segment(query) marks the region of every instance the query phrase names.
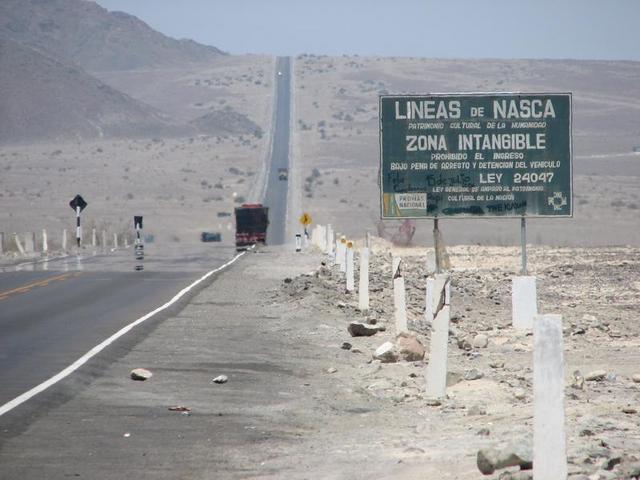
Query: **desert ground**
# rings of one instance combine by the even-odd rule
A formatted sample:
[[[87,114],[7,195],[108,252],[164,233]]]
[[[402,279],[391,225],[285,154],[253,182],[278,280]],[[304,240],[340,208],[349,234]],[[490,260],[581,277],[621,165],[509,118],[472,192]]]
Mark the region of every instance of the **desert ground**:
[[[316,212],[318,223],[338,223],[349,236],[362,236],[365,230],[380,231],[378,174],[379,156],[378,94],[446,92],[529,91],[572,92],[574,105],[573,145],[574,149],[574,217],[570,219],[529,220],[528,243],[571,246],[637,245],[640,240],[640,191],[640,155],[632,153],[633,146],[640,144],[640,125],[637,121],[640,66],[634,62],[591,62],[528,60],[447,60],[345,56],[339,57],[304,55],[296,58],[294,63],[293,160],[298,169],[302,188],[298,198],[303,211]],[[455,220],[440,221],[446,243],[453,244],[515,245],[519,240],[519,222],[512,220]],[[430,245],[432,224],[428,221],[417,221],[415,241],[416,245]],[[385,228],[391,235],[398,226],[387,220]]]
[[[215,135],[203,135],[122,139],[84,140],[22,144],[5,144],[0,147],[0,196],[3,205],[0,220],[9,251],[14,247],[8,238],[12,233],[37,232],[47,228],[52,249],[60,246],[63,228],[69,229],[69,238],[74,235],[75,217],[67,203],[79,192],[89,204],[82,216],[85,239],[95,227],[99,233],[106,229],[110,241],[113,233],[132,233],[134,215],[145,216],[145,233],[154,235],[157,242],[198,242],[201,231],[220,231],[224,244],[233,245],[233,207],[247,201],[256,201],[268,152],[269,138],[273,98],[273,57],[246,56],[235,58],[222,58],[219,64],[194,66],[191,71],[155,70],[103,73],[116,84],[120,80],[129,90],[151,104],[157,103],[174,119],[187,122],[201,116],[214,105],[219,110],[229,108],[240,115],[238,125],[215,118],[212,127],[221,132]],[[257,135],[244,124],[248,119],[261,129]],[[134,79],[139,77],[145,78],[139,86]]]
[[[532,478],[517,467],[496,471],[493,476],[482,476],[477,465],[478,450],[490,448],[531,448],[533,417],[531,332],[518,332],[511,327],[511,279],[519,270],[518,248],[466,246],[450,247],[452,292],[447,399],[433,404],[424,396],[426,361],[381,362],[371,356],[386,341],[396,342],[391,274],[391,256],[401,256],[407,294],[409,328],[428,350],[432,326],[424,318],[426,265],[427,249],[400,249],[374,237],[371,262],[371,306],[368,313],[358,311],[358,292],[345,293],[344,275],[323,255],[314,271],[285,281],[272,299],[283,306],[291,320],[280,325],[281,334],[306,353],[303,368],[310,372],[309,384],[323,383],[322,393],[315,396],[322,425],[314,425],[314,434],[304,436],[304,450],[315,452],[316,462],[303,455],[301,461],[309,471],[326,473],[326,478],[343,478],[348,473],[356,478],[486,478],[501,479]],[[583,479],[634,478],[640,473],[638,418],[640,391],[637,314],[640,298],[637,248],[619,247],[587,248],[560,248],[539,246],[530,250],[530,272],[537,277],[539,312],[561,314],[563,323],[566,387],[565,400],[569,478]],[[346,327],[353,321],[368,322],[387,329],[370,337],[350,336]],[[322,359],[313,361],[305,344],[311,343]],[[325,458],[332,458],[331,467],[326,466]],[[303,475],[294,469],[293,478]]]

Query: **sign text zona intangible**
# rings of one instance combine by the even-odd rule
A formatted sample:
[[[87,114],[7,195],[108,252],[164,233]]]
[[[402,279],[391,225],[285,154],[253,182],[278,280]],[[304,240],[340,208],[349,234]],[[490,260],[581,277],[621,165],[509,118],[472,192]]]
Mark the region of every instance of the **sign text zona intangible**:
[[[532,94],[450,94],[398,96],[388,95],[380,96],[381,196],[382,218],[404,218],[454,216],[572,216],[571,116],[571,94]]]

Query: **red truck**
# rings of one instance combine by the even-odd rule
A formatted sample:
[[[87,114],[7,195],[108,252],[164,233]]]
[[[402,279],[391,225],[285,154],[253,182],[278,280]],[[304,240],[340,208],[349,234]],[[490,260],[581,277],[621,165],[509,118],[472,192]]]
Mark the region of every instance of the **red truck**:
[[[255,244],[259,243],[266,244],[267,227],[269,223],[268,216],[268,207],[265,207],[261,204],[245,204],[235,208],[236,230],[236,234],[235,238],[237,250],[243,250]]]

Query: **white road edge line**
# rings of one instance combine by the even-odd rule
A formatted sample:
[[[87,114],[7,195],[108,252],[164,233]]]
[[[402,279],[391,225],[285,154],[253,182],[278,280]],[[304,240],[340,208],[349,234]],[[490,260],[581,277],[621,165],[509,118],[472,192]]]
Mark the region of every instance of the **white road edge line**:
[[[174,304],[195,287],[203,281],[234,263],[234,262],[247,252],[245,250],[237,255],[228,262],[217,268],[210,271],[194,282],[180,291],[170,300],[166,303],[129,324],[98,345],[94,347],[73,363],[52,377],[33,388],[10,401],[0,407],[0,417],[8,412],[70,375],[105,348],[137,326],[150,318],[156,314],[166,309]]]

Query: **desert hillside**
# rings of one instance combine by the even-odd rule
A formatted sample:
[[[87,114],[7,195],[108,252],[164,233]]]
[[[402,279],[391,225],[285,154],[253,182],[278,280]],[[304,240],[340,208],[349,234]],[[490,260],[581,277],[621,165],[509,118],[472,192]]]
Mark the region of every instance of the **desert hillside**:
[[[84,139],[121,136],[140,136],[175,132],[178,127],[155,109],[139,102],[103,83],[72,64],[66,64],[41,52],[9,40],[0,38],[0,98],[0,143],[53,140],[67,138]]]
[[[223,54],[219,49],[199,44],[190,40],[179,40],[168,37],[152,29],[138,18],[122,12],[110,12],[92,1],[80,0],[3,0],[0,5],[0,34],[20,42],[45,49],[62,58],[67,58],[89,71],[106,70],[125,70],[139,68],[150,68],[183,65],[192,62],[214,61]]]

